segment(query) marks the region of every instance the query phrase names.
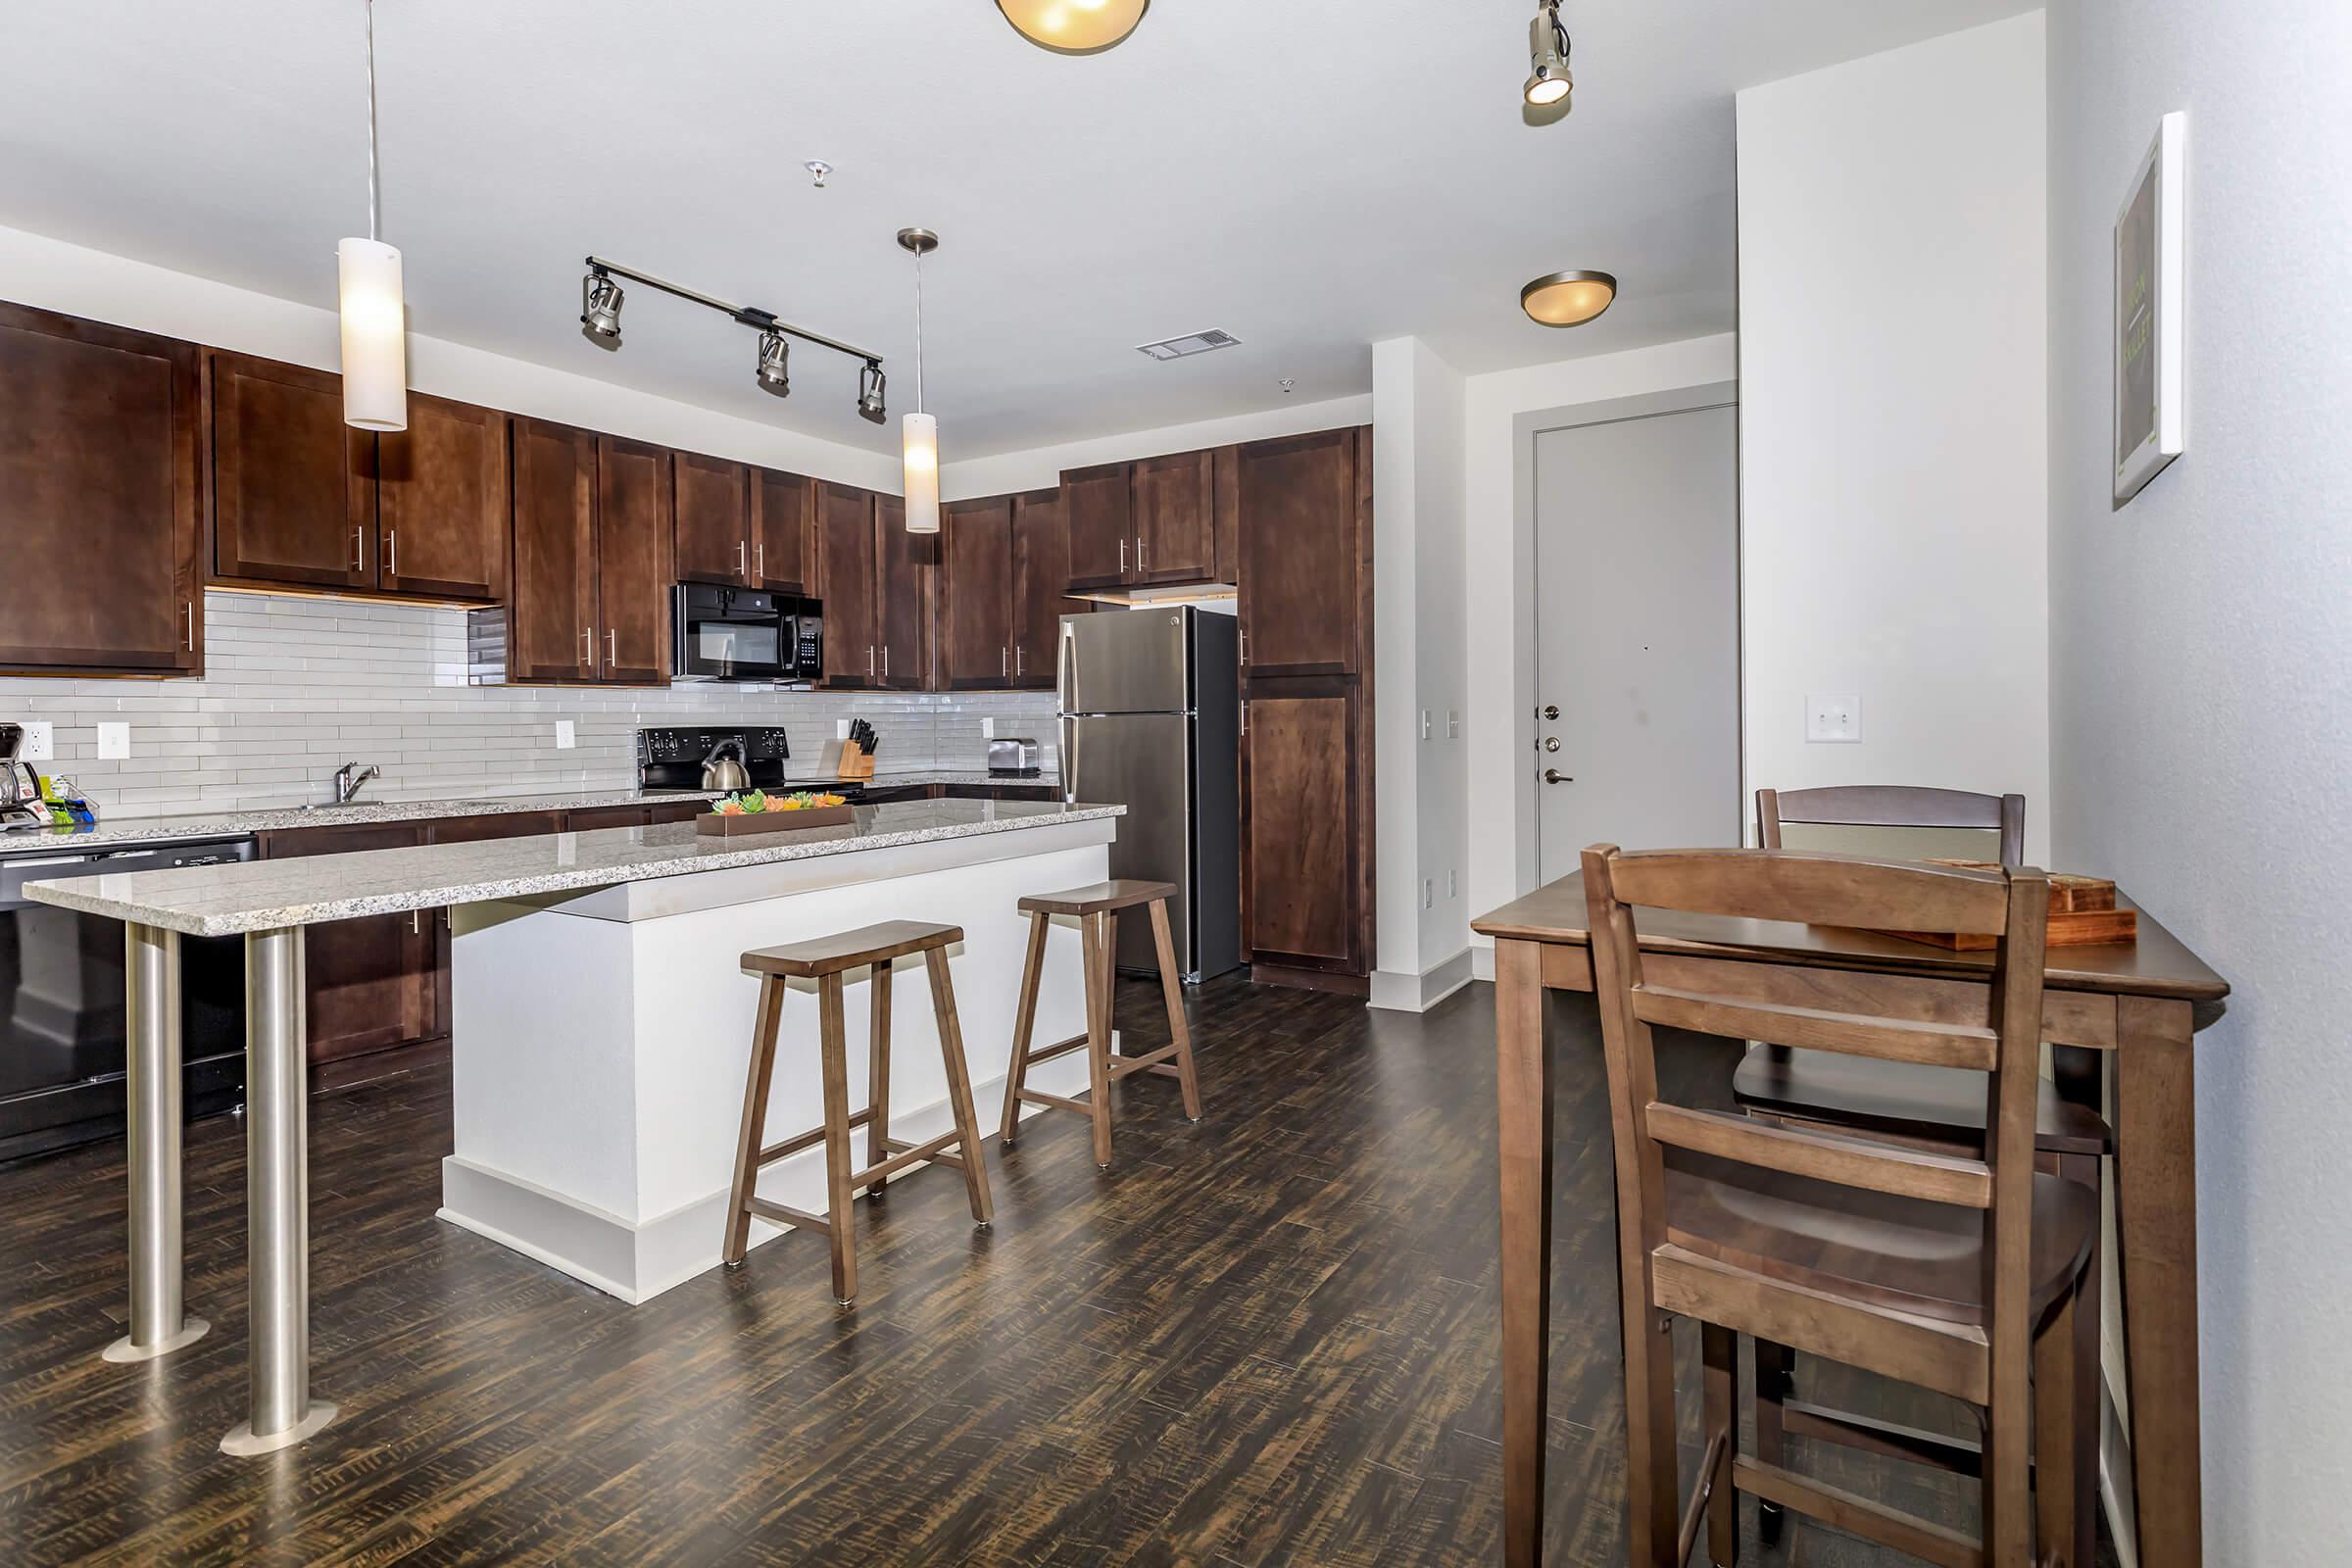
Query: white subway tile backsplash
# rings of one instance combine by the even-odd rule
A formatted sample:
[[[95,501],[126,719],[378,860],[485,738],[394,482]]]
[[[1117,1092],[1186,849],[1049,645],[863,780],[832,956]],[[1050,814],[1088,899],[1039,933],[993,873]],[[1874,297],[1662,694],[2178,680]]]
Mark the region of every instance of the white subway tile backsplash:
[[[53,771],[67,775],[110,816],[283,806],[329,798],[334,768],[353,759],[383,768],[368,792],[383,799],[617,788],[634,784],[634,731],[642,725],[736,723],[783,726],[796,763],[815,765],[831,756],[837,718],[864,717],[882,738],[884,767],[984,767],[983,718],[995,718],[1000,735],[1034,735],[1052,756],[1056,731],[1052,694],[829,694],[696,685],[645,690],[468,686],[464,611],[213,592],[205,603],[208,676],[203,680],[0,679],[0,717],[36,716],[55,724]],[[99,760],[95,726],[102,720],[130,724],[131,756]],[[555,749],[555,720],[575,724],[575,748]]]

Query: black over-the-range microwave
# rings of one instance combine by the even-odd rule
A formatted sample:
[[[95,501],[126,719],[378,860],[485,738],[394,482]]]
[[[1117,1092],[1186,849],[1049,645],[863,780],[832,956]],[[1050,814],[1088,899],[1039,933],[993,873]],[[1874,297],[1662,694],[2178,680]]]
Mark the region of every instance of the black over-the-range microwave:
[[[822,674],[822,610],[818,600],[709,584],[689,583],[675,587],[673,606],[673,679],[753,682],[812,682]]]

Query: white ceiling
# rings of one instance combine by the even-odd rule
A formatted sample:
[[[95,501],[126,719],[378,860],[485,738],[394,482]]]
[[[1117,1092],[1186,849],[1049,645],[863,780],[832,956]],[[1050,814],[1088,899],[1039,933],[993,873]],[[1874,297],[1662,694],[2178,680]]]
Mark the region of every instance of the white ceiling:
[[[926,268],[929,400],[952,460],[1264,408],[1288,375],[1302,402],[1367,390],[1372,340],[1414,333],[1469,373],[1639,345],[1734,325],[1734,90],[2032,8],[2035,0],[1570,0],[1576,109],[1558,124],[1528,124],[1518,99],[1532,0],[1161,0],[1128,43],[1102,56],[1064,58],[1026,44],[987,0],[377,0],[384,238],[403,248],[412,329],[871,448],[896,438],[853,416],[854,362],[797,349],[792,399],[779,405],[754,388],[752,335],[718,317],[633,287],[617,356],[591,349],[576,330],[581,257],[591,251],[783,316],[889,356],[894,411],[913,407],[911,264],[891,236],[910,222],[940,229],[945,246]],[[334,240],[367,229],[362,0],[10,0],[0,8],[0,221],[288,298],[332,305]],[[1566,335],[1526,321],[1515,293],[1534,274],[1571,266],[1615,270],[1622,296],[1600,322]],[[1165,366],[1133,345],[1212,326],[1237,332],[1245,346]],[[829,189],[815,190],[800,165],[818,156],[838,166]]]

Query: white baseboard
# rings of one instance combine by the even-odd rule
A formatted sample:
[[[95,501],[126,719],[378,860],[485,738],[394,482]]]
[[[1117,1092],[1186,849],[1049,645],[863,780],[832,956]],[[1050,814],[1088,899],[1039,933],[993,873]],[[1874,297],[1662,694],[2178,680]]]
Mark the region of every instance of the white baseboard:
[[[1473,980],[1473,951],[1467,948],[1420,974],[1398,971],[1377,970],[1371,975],[1368,1005],[1377,1009],[1423,1012]]]
[[[1492,982],[1495,977],[1495,950],[1492,939],[1474,938],[1471,953],[1473,978]]]

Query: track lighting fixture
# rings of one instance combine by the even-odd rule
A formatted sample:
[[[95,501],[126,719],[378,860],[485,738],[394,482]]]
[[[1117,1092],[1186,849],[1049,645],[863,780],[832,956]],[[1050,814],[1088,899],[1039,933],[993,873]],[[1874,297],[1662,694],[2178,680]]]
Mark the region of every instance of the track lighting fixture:
[[[790,391],[788,360],[790,342],[781,332],[766,331],[760,338],[757,379],[761,389],[779,398],[788,396]]]
[[[1081,54],[1098,52],[1115,46],[1133,32],[1148,9],[1149,0],[997,0],[1002,14],[1019,32],[1037,44],[1060,53]]]
[[[1524,86],[1525,101],[1532,107],[1544,108],[1567,105],[1573,85],[1568,63],[1571,41],[1558,14],[1559,0],[1541,0],[1531,26],[1531,74]]]
[[[581,320],[585,337],[593,344],[608,351],[618,350],[621,341],[619,315],[623,302],[623,290],[611,276],[592,269],[584,277]]]
[[[380,240],[372,0],[365,0],[368,144],[368,237],[342,239],[337,246],[342,384],[345,423],[357,428],[382,433],[406,430],[405,308],[401,252]]]
[[[620,347],[620,313],[624,295],[615,275],[721,313],[760,333],[756,379],[762,390],[780,398],[789,395],[789,339],[797,338],[863,362],[858,406],[860,416],[876,423],[884,421],[882,357],[858,347],[781,320],[770,311],[735,304],[593,255],[586,259],[580,320],[585,338],[602,349],[616,350]]]

